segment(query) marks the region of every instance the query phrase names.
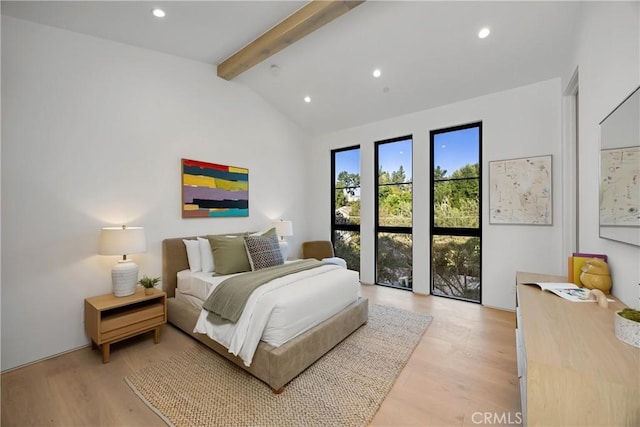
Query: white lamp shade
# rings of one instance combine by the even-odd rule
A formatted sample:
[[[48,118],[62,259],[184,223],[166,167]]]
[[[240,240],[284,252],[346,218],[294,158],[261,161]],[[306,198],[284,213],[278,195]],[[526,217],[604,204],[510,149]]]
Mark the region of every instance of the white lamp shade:
[[[106,227],[101,230],[99,254],[104,255],[117,255],[122,256],[128,254],[146,252],[146,237],[143,227],[122,227]]]
[[[274,225],[276,229],[276,233],[281,237],[292,236],[293,234],[293,228],[292,221],[288,220],[280,220],[282,221],[275,222]]]

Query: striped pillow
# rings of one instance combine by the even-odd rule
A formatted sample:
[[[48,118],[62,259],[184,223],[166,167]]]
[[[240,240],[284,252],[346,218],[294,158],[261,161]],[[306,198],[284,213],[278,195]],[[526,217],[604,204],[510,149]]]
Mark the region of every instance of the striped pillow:
[[[244,239],[245,246],[250,265],[253,271],[284,264],[284,263],[277,236],[275,235],[268,236],[246,236]]]

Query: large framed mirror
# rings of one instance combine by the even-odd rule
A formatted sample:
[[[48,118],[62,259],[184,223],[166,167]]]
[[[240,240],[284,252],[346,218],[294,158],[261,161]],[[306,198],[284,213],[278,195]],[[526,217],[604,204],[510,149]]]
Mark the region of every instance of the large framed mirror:
[[[599,206],[599,229],[600,237],[640,246],[640,87],[635,90],[600,123],[600,183]]]

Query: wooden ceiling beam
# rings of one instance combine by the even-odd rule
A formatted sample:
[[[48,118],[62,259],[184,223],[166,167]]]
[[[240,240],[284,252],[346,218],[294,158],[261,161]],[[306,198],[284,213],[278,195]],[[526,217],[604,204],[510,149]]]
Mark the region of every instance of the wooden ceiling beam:
[[[365,1],[340,1],[312,0],[300,9],[218,65],[216,74],[223,79],[230,80],[285,48],[364,2]]]

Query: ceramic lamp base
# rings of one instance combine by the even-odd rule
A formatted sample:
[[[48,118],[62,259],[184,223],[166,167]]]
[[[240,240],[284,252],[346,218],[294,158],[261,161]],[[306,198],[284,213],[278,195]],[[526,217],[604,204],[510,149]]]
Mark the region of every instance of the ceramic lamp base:
[[[121,260],[111,271],[112,276],[113,292],[116,297],[122,297],[134,294],[137,286],[138,276],[138,267],[134,262],[127,260]]]
[[[287,242],[283,240],[280,240],[279,243],[280,250],[284,261],[285,261],[288,259],[289,253],[289,247]]]

